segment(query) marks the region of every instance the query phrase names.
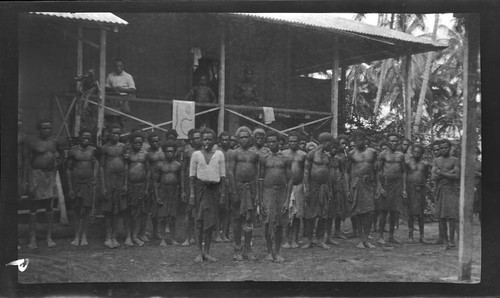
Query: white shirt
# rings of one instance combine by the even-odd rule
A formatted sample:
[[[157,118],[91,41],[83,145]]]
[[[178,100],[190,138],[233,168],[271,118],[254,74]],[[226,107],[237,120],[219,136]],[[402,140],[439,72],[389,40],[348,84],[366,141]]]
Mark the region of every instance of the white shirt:
[[[114,72],[111,73],[107,75],[105,87],[114,87],[131,88],[135,89],[135,84],[132,76],[124,71],[122,71],[119,75]]]
[[[198,150],[192,153],[190,164],[190,177],[196,177],[201,180],[207,182],[213,182],[215,183],[220,182],[220,178],[226,176],[225,158],[223,152],[212,147],[213,154],[208,164],[207,164],[204,156],[202,152]]]

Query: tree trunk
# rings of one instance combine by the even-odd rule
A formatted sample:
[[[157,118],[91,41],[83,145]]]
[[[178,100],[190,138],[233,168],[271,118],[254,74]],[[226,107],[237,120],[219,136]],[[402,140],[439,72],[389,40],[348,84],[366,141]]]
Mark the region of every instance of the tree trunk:
[[[387,59],[382,62],[381,72],[380,75],[378,85],[377,94],[375,100],[375,104],[373,113],[375,118],[377,116],[378,112],[383,89],[383,85],[387,71],[390,60],[391,59]]]
[[[411,141],[411,129],[412,111],[411,102],[412,94],[410,76],[411,70],[412,58],[411,54],[406,55],[405,63],[404,82],[406,86],[405,91],[404,97],[405,105],[405,137]]]
[[[423,80],[419,96],[419,99],[415,118],[414,129],[413,127],[414,133],[418,133],[422,115],[426,92],[427,90],[430,73],[431,68],[432,60],[434,53],[430,51],[427,56],[424,73],[423,76]],[[436,38],[437,30],[439,22],[439,14],[435,14],[435,19],[432,38],[433,42]]]

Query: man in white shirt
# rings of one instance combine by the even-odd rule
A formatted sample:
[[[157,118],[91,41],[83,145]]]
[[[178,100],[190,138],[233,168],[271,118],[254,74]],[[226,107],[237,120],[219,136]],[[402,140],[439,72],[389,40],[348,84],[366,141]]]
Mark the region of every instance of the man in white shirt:
[[[133,96],[136,90],[134,81],[131,75],[123,70],[123,62],[119,57],[114,60],[114,72],[108,74],[105,85],[106,94],[115,96],[106,98],[106,106],[120,111],[126,113],[130,112],[128,101],[119,97]],[[105,109],[106,122],[113,122],[121,124],[121,120],[120,115],[111,111]]]
[[[106,91],[107,93],[125,95],[129,94],[134,93],[136,89],[134,81],[132,76],[123,70],[123,61],[119,58],[114,59],[114,72],[108,74],[105,85]]]
[[[199,249],[199,253],[194,262],[201,262],[205,260],[212,262],[218,261],[209,254],[212,235],[217,223],[219,205],[224,204],[225,194],[225,185],[226,171],[225,160],[223,152],[214,148],[216,137],[215,131],[209,129],[204,129],[201,134],[202,136],[202,149],[192,153],[190,164],[190,190],[189,207],[195,209],[195,217],[197,230],[196,241]],[[203,239],[205,246],[203,250]]]

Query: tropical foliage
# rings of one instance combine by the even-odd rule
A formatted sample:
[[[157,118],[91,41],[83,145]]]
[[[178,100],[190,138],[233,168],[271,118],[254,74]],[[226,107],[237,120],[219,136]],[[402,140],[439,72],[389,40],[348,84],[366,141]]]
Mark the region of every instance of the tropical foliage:
[[[437,27],[437,41],[447,44],[447,48],[428,57],[426,53],[412,56],[410,72],[408,76],[409,84],[405,83],[404,69],[405,59],[390,59],[382,61],[374,61],[369,65],[365,64],[349,66],[346,73],[345,96],[345,105],[344,110],[349,112],[346,128],[349,130],[361,127],[372,130],[382,131],[395,130],[404,135],[406,121],[405,116],[405,105],[410,103],[412,114],[411,123],[415,119],[427,61],[430,57],[430,63],[427,85],[423,93],[422,108],[420,124],[414,132],[412,138],[420,141],[429,142],[436,138],[446,137],[451,138],[459,138],[461,133],[463,109],[462,99],[463,51],[463,25],[456,19],[453,25],[448,27],[442,24]],[[425,29],[425,16],[417,14],[379,14],[378,25],[392,28],[397,30],[431,39],[432,33],[422,33]],[[410,86],[410,98],[405,102],[405,87]],[[365,15],[357,14],[355,19],[363,21]]]

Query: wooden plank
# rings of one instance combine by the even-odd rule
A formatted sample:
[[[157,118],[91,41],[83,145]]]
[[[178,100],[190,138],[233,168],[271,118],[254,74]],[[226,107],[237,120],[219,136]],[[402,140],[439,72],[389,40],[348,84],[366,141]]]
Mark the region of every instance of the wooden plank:
[[[284,133],[290,131],[294,130],[298,128],[304,127],[310,125],[323,121],[327,120],[333,117],[334,116],[328,116],[326,117],[312,121],[307,123],[303,123],[297,126],[280,131]]]
[[[107,31],[104,29],[100,29],[100,58],[99,93],[100,99],[98,107],[98,115],[97,132],[96,137],[97,135],[97,145],[100,146],[102,145],[101,135],[104,124],[104,119],[105,95],[105,90],[106,68],[106,35]]]
[[[407,54],[406,56],[405,79],[406,86],[405,93],[405,137],[411,140],[412,109],[411,104],[411,80],[410,82],[411,64],[412,66],[411,59],[412,58],[411,54]]]
[[[63,126],[66,130],[68,138],[69,137],[71,136],[69,129],[67,125],[66,121],[64,121],[65,117],[64,113],[60,104],[59,100],[57,96],[55,96],[56,104],[57,102],[58,109],[60,113],[61,119],[63,119],[62,127]],[[59,133],[58,134],[59,136]]]
[[[225,110],[240,117],[264,127],[270,130],[272,130],[281,134],[285,136],[288,136],[288,134],[287,134],[269,126],[255,120],[251,118],[234,111],[230,109],[227,109]]]
[[[63,225],[68,225],[68,221],[67,212],[66,208],[64,195],[63,193],[61,181],[59,171],[56,172],[56,178],[55,176],[57,190],[58,196],[59,209],[61,210],[60,217],[60,223]]]
[[[461,161],[460,186],[460,195],[459,200],[460,204],[459,217],[459,269],[458,280],[462,281],[471,280],[472,262],[472,258],[474,245],[472,225],[473,217],[473,204],[475,181],[475,149],[477,145],[477,135],[474,116],[476,105],[475,100],[476,94],[475,89],[477,77],[476,71],[478,66],[477,60],[478,56],[479,23],[477,19],[474,15],[470,16],[466,17],[466,24],[465,35],[463,41],[464,48],[463,95],[463,127]]]
[[[68,118],[75,103],[77,99],[77,97],[74,97],[72,101],[69,108],[68,109],[65,116],[64,116],[63,120],[63,124],[59,129],[56,135],[56,138],[58,138],[63,128],[66,126],[67,129],[67,125],[66,124],[68,120]],[[56,99],[59,103],[57,95],[56,98]],[[76,134],[75,136],[77,136]]]
[[[333,56],[332,74],[331,91],[331,112],[333,116],[331,126],[331,131],[332,135],[336,138],[338,134],[338,104],[339,86],[338,82],[339,78],[340,56],[339,50],[340,46],[339,45],[339,40],[337,36],[335,39],[335,44]]]
[[[226,48],[225,41],[225,29],[224,24],[225,23],[221,22],[221,29],[220,54],[220,60],[219,83],[219,104],[220,110],[219,108],[218,123],[218,135],[224,131],[224,125],[225,103],[225,67],[226,59],[225,46]]]
[[[301,114],[307,114],[311,115],[326,116],[331,115],[331,112],[314,111],[310,110],[300,109],[290,109],[275,107],[273,107],[275,113]],[[125,98],[108,95],[107,97],[111,99],[117,98],[133,102],[150,103],[169,104],[173,104],[173,100],[165,99],[137,98],[139,97],[131,98]],[[225,108],[228,108],[236,110],[262,111],[262,107],[243,105],[233,105],[225,104]],[[211,107],[218,107],[220,104],[210,103],[195,103],[196,106]],[[76,96],[74,93],[63,93],[62,95],[69,97]],[[96,98],[94,95],[89,98]]]
[[[169,130],[159,127],[159,126],[152,123],[133,116],[122,112],[118,110],[105,106],[104,105],[104,109],[111,111],[118,114],[132,119],[137,121],[148,125],[163,131],[167,132]],[[97,103],[89,100],[90,105],[91,104],[100,106],[101,105]]]

